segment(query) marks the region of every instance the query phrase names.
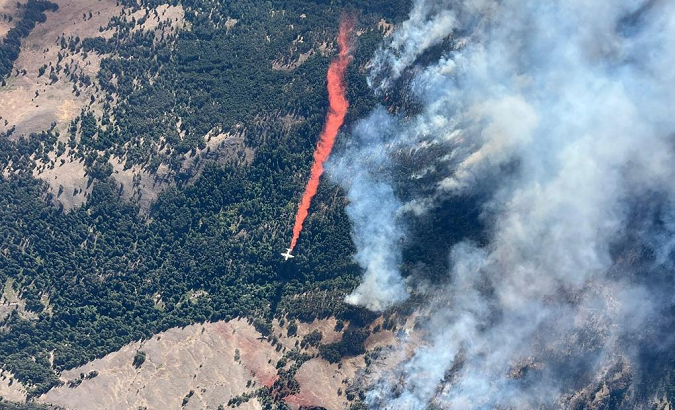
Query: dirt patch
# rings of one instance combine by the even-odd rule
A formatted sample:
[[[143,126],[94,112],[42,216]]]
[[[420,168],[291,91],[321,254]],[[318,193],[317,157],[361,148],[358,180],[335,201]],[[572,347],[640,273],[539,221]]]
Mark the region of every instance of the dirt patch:
[[[335,331],[335,327],[338,321],[332,317],[327,319],[315,320],[311,323],[306,323],[298,322],[297,324],[299,337],[303,337],[308,334],[316,330],[320,331],[322,334],[322,343],[325,344],[335,342],[340,340],[341,336],[340,332]]]
[[[271,70],[282,71],[292,71],[296,69],[306,62],[310,57],[314,55],[316,51],[312,48],[304,52],[299,52],[299,46],[305,42],[303,35],[298,35],[297,38],[292,41],[289,49],[288,54],[280,56],[272,62]]]
[[[29,320],[33,320],[37,318],[37,314],[31,311],[26,310],[26,306],[25,302],[16,291],[13,286],[13,279],[9,278],[4,284],[0,298],[0,320],[3,320],[9,316],[13,311],[17,311],[18,315],[23,319]],[[23,244],[24,248],[29,245],[26,239]]]
[[[83,204],[87,199],[91,191],[92,187],[89,183],[89,179],[86,173],[83,160],[71,157],[67,152],[56,158],[54,151],[49,153],[50,163],[44,164],[38,160],[38,165],[33,171],[33,176],[41,179],[47,182],[49,186],[49,191],[57,202],[61,204],[66,211]]]
[[[325,344],[335,342],[340,340],[341,336],[340,332],[335,331],[335,327],[337,323],[336,319],[332,317],[325,319],[316,319],[311,323],[296,322],[297,330],[296,335],[288,337],[288,322],[282,327],[276,319],[272,322],[273,328],[273,333],[282,345],[291,348],[298,342],[302,341],[303,337],[316,330],[322,333],[322,338],[321,343]],[[308,352],[315,355],[318,351],[316,348],[308,347]]]
[[[244,131],[241,129],[235,132],[223,133],[215,130],[210,132],[204,136],[205,145],[203,149],[196,148],[184,156],[182,161],[181,170],[191,175],[190,180],[195,181],[201,174],[206,164],[211,163],[216,163],[221,165],[228,164],[243,166],[250,164],[253,160],[255,155],[255,151],[246,145],[246,139]]]
[[[235,18],[228,17],[224,24],[224,27],[225,25],[227,31],[228,31],[234,27],[238,22],[238,19],[233,19]]]
[[[396,343],[396,337],[394,332],[388,331],[380,331],[376,333],[373,333],[368,337],[364,343],[364,347],[368,350],[371,350],[380,347],[386,347],[392,345]]]
[[[413,354],[414,349],[403,343],[400,337],[407,336],[407,332],[412,330],[412,323],[406,323],[401,330],[399,337],[395,332],[383,330],[371,334],[365,342],[366,354],[344,359],[340,362],[332,364],[322,358],[316,357],[305,363],[297,372],[295,377],[301,387],[299,393],[286,397],[285,401],[293,409],[304,407],[320,406],[330,410],[339,410],[351,407],[348,392],[364,388],[377,380],[374,376],[393,368],[408,358]],[[320,330],[325,336],[321,343],[331,343],[340,340],[341,333],[333,331],[336,320],[332,318],[327,320],[317,321],[309,325],[303,324],[303,331]],[[384,318],[380,317],[371,326],[381,325]],[[366,356],[371,357],[367,366]]]
[[[293,59],[290,59],[286,57],[278,59],[272,62],[272,70],[279,71],[293,71],[299,67],[305,62],[314,54],[314,50],[310,48],[310,50],[304,53],[299,53],[297,58]]]
[[[186,159],[183,164],[183,170],[194,166],[197,158],[203,158],[215,160],[221,163],[236,163],[241,165],[248,164],[253,160],[253,152],[245,146],[245,134],[241,131],[233,133],[210,133],[205,136],[205,149],[195,149],[196,154]]]
[[[14,65],[14,69],[5,86],[0,88],[0,133],[15,127],[14,136],[25,135],[47,129],[55,122],[58,130],[63,132],[84,106],[90,105],[92,96],[96,97],[95,85],[79,88],[77,93],[63,69],[53,74],[59,79],[55,83],[50,76],[52,68],[68,66],[70,71],[82,75],[86,75],[94,79],[99,67],[101,56],[91,53],[85,57],[81,54],[70,55],[59,46],[60,36],[85,38],[112,34],[112,32],[101,33],[98,28],[106,26],[112,17],[120,13],[122,9],[115,0],[103,0],[92,2],[81,0],[54,0],[60,6],[57,12],[47,12],[47,22],[38,24],[22,43],[20,54]],[[59,62],[59,52],[63,59]]]
[[[25,402],[27,394],[25,387],[21,384],[15,380],[14,375],[10,372],[4,370],[0,370],[0,395],[4,400],[16,402]]]
[[[276,378],[275,362],[282,356],[268,343],[259,339],[260,334],[244,320],[191,325],[184,328],[177,328],[158,334],[149,340],[128,345],[120,350],[75,369],[63,372],[61,378],[66,385],[55,388],[39,398],[40,402],[60,405],[72,410],[83,409],[134,409],[145,406],[149,409],[215,409],[221,404],[225,406],[230,398],[273,383]],[[68,381],[80,379],[80,374],[89,374],[93,371],[98,372],[97,376],[84,380],[75,388],[68,387]],[[133,367],[134,356],[139,350],[145,352],[147,358],[139,368]],[[255,398],[238,408],[253,410],[262,408]],[[190,391],[194,392],[184,407],[180,406]]]
[[[173,32],[183,25],[184,15],[182,7],[163,5],[153,9],[142,9],[129,16],[129,11],[122,8],[116,0],[98,0],[94,2],[82,0],[53,0],[60,6],[56,12],[48,12],[46,22],[37,25],[27,38],[22,41],[21,52],[14,65],[14,70],[0,89],[0,133],[13,129],[12,139],[54,127],[54,131],[60,134],[58,142],[67,143],[69,124],[84,110],[91,110],[97,118],[101,116],[104,97],[96,80],[101,61],[105,56],[93,52],[73,51],[64,45],[71,41],[94,37],[110,38],[116,29],[107,27],[113,17],[126,15],[128,19],[135,18],[139,23],[133,30],[156,31],[158,38],[164,33]],[[85,202],[89,194],[89,182],[82,161],[70,158],[68,152],[56,158],[52,151],[47,162],[38,161],[33,175],[48,182],[53,197],[68,210]],[[146,208],[166,185],[161,169],[153,176],[139,167],[124,170],[123,159],[110,159],[114,172],[113,176],[123,187],[122,192],[125,197],[137,200],[141,206]],[[0,0],[0,22],[3,10],[12,8],[12,2]],[[3,170],[4,175],[11,171]]]
[[[113,167],[113,172],[112,176],[120,185],[123,198],[134,200],[143,209],[148,209],[155,200],[160,192],[169,185],[168,178],[168,168],[166,165],[160,166],[155,174],[152,174],[137,164],[125,170],[124,160],[113,156],[109,161]]]
[[[346,397],[346,390],[354,380],[357,371],[365,367],[363,356],[344,360],[339,364],[331,364],[323,359],[318,358],[312,359],[302,365],[296,374],[296,379],[300,385],[300,392],[285,398],[286,403],[293,408],[320,406],[330,410],[339,410],[349,408],[349,402]]]
[[[0,0],[0,41],[3,40],[8,31],[15,25],[18,20],[17,18],[19,15],[18,10],[16,7],[16,1],[10,0]]]
[[[142,24],[137,24],[132,31],[146,30],[144,31],[157,31],[157,38],[161,37],[161,33],[167,34],[182,26],[184,21],[184,10],[181,5],[176,6],[168,5],[160,5],[154,9],[141,9],[133,13],[132,16],[137,21],[142,21]],[[161,30],[157,30],[161,24],[163,26]]]
[[[330,343],[340,339],[341,333],[334,330],[337,321],[333,318],[306,323],[297,323],[297,336],[287,337],[288,320],[283,327],[275,319],[272,336],[264,337],[246,320],[200,324],[168,330],[145,341],[130,344],[118,351],[80,367],[61,373],[61,380],[66,384],[55,388],[39,398],[39,402],[59,405],[71,410],[101,408],[110,409],[199,409],[217,409],[220,404],[226,407],[229,400],[247,394],[253,398],[237,407],[246,410],[258,410],[262,406],[252,394],[264,385],[275,390],[278,378],[276,365],[285,353],[289,353],[304,336],[316,330],[323,333],[322,343]],[[300,351],[314,356],[301,365],[294,375],[300,390],[282,399],[292,408],[320,406],[330,410],[348,409],[356,391],[365,388],[388,371],[411,356],[421,342],[418,335],[411,335],[414,321],[409,320],[395,332],[383,330],[372,334],[365,343],[369,351],[364,355],[344,359],[339,363],[332,364],[317,356],[317,349],[313,347]],[[140,351],[145,353],[145,360],[139,367],[134,366],[134,356]],[[188,395],[187,404],[181,406]]]
[[[393,31],[395,27],[393,23],[389,23],[383,18],[378,22],[377,26],[379,30],[383,33],[384,37],[386,37],[390,36]]]

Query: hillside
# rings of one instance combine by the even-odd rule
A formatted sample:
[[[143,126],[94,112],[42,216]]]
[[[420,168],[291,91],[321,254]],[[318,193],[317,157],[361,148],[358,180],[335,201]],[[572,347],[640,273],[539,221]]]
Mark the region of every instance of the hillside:
[[[311,320],[333,316],[348,319],[355,311],[340,300],[358,279],[358,271],[349,257],[352,248],[341,189],[328,185],[322,188],[298,258],[291,265],[282,265],[276,255],[289,236],[295,204],[326,109],[324,79],[339,19],[346,9],[358,14],[359,28],[358,46],[349,79],[354,102],[354,115],[375,102],[367,95],[362,68],[385,32],[380,23],[403,18],[406,4],[392,8],[365,1],[363,6],[294,1],[262,4],[246,1],[224,4],[208,2],[126,2],[61,0],[53,2],[31,0],[26,3],[3,2],[3,27],[17,27],[37,10],[36,22],[18,35],[19,51],[2,62],[11,66],[0,88],[0,157],[2,201],[0,281],[4,283],[0,365],[20,389],[7,387],[6,400],[32,399],[61,384],[64,372],[173,327],[238,318],[255,318],[263,328],[275,318]]]
[[[579,1],[329,0],[0,0],[0,409],[261,409],[294,410],[671,409],[675,394],[674,318],[675,156],[675,86],[675,6],[672,2],[641,0]],[[296,247],[280,257],[294,235],[294,215],[309,211]]]

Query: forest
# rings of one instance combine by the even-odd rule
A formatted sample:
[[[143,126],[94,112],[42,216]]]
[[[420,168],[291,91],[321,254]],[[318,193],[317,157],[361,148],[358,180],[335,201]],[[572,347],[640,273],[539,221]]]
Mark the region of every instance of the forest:
[[[26,306],[13,309],[0,323],[0,366],[29,388],[29,397],[36,397],[59,383],[58,372],[84,363],[168,328],[206,321],[227,320],[238,317],[262,318],[264,327],[273,317],[307,321],[331,315],[363,326],[373,315],[345,304],[342,297],[357,285],[362,272],[350,257],[354,251],[342,190],[328,183],[321,187],[297,250],[297,257],[287,264],[277,255],[288,243],[293,215],[309,168],[312,152],[326,112],[325,73],[333,51],[315,52],[295,70],[272,70],[274,61],[285,61],[322,43],[331,44],[343,13],[353,13],[362,27],[375,27],[378,20],[400,21],[408,11],[407,1],[253,1],[219,2],[188,0],[181,2],[189,28],[156,42],[152,34],[132,28],[138,23],[121,16],[110,23],[118,29],[112,38],[71,39],[60,44],[63,50],[105,54],[97,80],[109,99],[100,116],[84,110],[68,129],[69,150],[85,162],[92,191],[85,205],[66,212],[32,173],[37,158],[47,159],[47,153],[64,149],[54,128],[16,139],[0,135],[0,168],[12,167],[14,173],[0,176],[0,279],[5,291],[17,293]],[[111,156],[126,157],[126,166],[138,165],[153,173],[163,164],[170,169],[170,185],[147,210],[124,198],[108,161]],[[347,126],[379,102],[367,88],[363,68],[384,35],[376,29],[362,31],[348,76],[351,110]],[[244,133],[246,146],[254,152],[252,160],[199,158],[211,131]],[[346,341],[322,349],[326,356],[361,353],[348,342],[363,343],[363,331],[349,331]],[[51,3],[30,0],[25,7],[26,30],[44,17],[42,11],[55,9]],[[3,48],[0,58],[3,75],[9,75],[17,48]],[[279,127],[280,115],[297,119],[289,127]],[[226,19],[238,20],[232,28],[225,28]],[[134,1],[126,2],[130,11],[140,6]],[[77,78],[77,86],[86,87],[88,81]],[[162,1],[146,1],[144,6],[159,5]],[[27,32],[17,31],[17,41]],[[191,158],[193,167],[183,166]]]

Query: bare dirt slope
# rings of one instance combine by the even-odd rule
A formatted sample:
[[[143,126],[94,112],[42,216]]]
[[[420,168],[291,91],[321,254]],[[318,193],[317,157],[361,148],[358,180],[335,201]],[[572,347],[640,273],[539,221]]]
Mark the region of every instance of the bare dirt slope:
[[[300,392],[285,399],[286,403],[292,408],[320,406],[330,410],[338,410],[348,408],[350,404],[346,396],[347,390],[356,375],[358,370],[364,368],[365,364],[362,356],[344,360],[339,364],[332,364],[321,358],[315,358],[308,361],[301,367],[296,375],[296,379],[300,385]]]
[[[52,123],[57,123],[57,129],[64,131],[68,125],[79,113],[81,109],[89,104],[95,91],[95,85],[81,89],[79,95],[73,90],[73,84],[63,70],[68,65],[73,71],[95,77],[101,57],[92,52],[85,58],[81,55],[70,55],[59,46],[59,38],[83,38],[99,36],[110,36],[112,32],[99,32],[99,27],[105,27],[113,16],[119,14],[122,9],[115,0],[86,1],[82,0],[54,0],[60,6],[57,12],[47,12],[47,22],[38,24],[22,43],[20,54],[14,65],[14,72],[7,80],[7,85],[0,88],[0,133],[14,127],[14,136],[23,135],[48,129]],[[56,75],[59,79],[55,83],[50,77],[51,67],[64,67]],[[40,76],[40,68],[47,64],[45,72]],[[64,57],[59,61],[59,52]]]
[[[332,364],[319,357],[315,357],[303,364],[296,374],[295,378],[300,386],[299,392],[285,398],[286,403],[293,409],[308,407],[319,406],[329,410],[340,410],[349,408],[355,396],[350,397],[349,391],[353,392],[366,387],[378,379],[382,373],[394,367],[412,355],[411,346],[418,345],[417,335],[414,342],[403,347],[395,332],[383,330],[371,334],[365,342],[366,354],[354,357],[344,358],[341,362]],[[409,320],[401,329],[402,334],[410,333],[414,324],[414,320]],[[330,319],[313,323],[311,327],[319,329],[325,328]],[[382,324],[382,317],[369,326],[371,330],[375,327]],[[328,343],[334,340],[329,337]]]
[[[228,399],[246,392],[251,392],[262,385],[271,386],[276,377],[275,363],[282,356],[268,343],[257,338],[261,335],[245,321],[237,321],[210,323],[173,329],[157,335],[149,340],[128,345],[119,351],[62,374],[65,385],[52,390],[40,398],[40,402],[56,404],[73,410],[82,409],[135,409],[139,408],[156,409],[215,409],[220,405],[227,405]],[[85,379],[76,387],[68,387],[68,381],[80,379],[80,373],[88,374],[93,371],[99,372],[96,377]],[[138,350],[146,353],[146,361],[137,369],[133,364],[134,356]],[[254,399],[241,405],[241,409],[258,409],[261,405]],[[186,405],[182,407],[183,399],[193,392]]]
[[[0,395],[4,400],[16,402],[22,402],[26,400],[27,393],[25,388],[19,383],[15,381],[13,374],[7,371],[0,371]]]
[[[6,0],[0,0],[0,40],[4,39],[4,38],[8,31],[12,28],[13,24],[13,20],[17,15],[16,1]]]
[[[154,336],[150,340],[130,344],[118,351],[79,367],[62,373],[61,378],[65,385],[53,389],[39,398],[39,402],[59,405],[71,410],[98,409],[215,409],[221,404],[226,408],[231,399],[247,394],[252,397],[247,401],[242,401],[238,409],[260,409],[261,405],[253,393],[264,385],[274,391],[275,383],[279,378],[276,367],[279,360],[310,332],[317,330],[325,334],[325,342],[339,340],[341,333],[333,331],[336,321],[331,318],[298,325],[298,335],[287,337],[287,328],[274,324],[274,336],[280,336],[278,345],[274,345],[245,320],[199,324],[169,330]],[[366,383],[384,367],[389,367],[401,361],[405,356],[397,356],[394,361],[372,360],[367,373],[364,355],[346,358],[340,363],[331,364],[316,355],[317,348],[302,350],[315,356],[300,366],[295,377],[300,390],[282,399],[293,409],[316,406],[332,410],[341,410],[349,407],[348,391],[361,383]],[[369,351],[377,347],[390,349],[398,343],[393,332],[382,331],[373,334],[364,344]],[[133,366],[134,356],[140,351],[145,353],[145,362],[138,367]]]

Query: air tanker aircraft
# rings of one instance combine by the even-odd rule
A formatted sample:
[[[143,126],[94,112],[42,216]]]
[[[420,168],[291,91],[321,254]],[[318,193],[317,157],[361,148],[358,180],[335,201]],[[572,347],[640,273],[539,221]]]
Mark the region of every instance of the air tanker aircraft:
[[[286,252],[285,253],[281,253],[281,256],[283,256],[285,261],[286,261],[291,258],[295,258],[293,257],[295,256],[291,255],[291,248],[288,248]]]

